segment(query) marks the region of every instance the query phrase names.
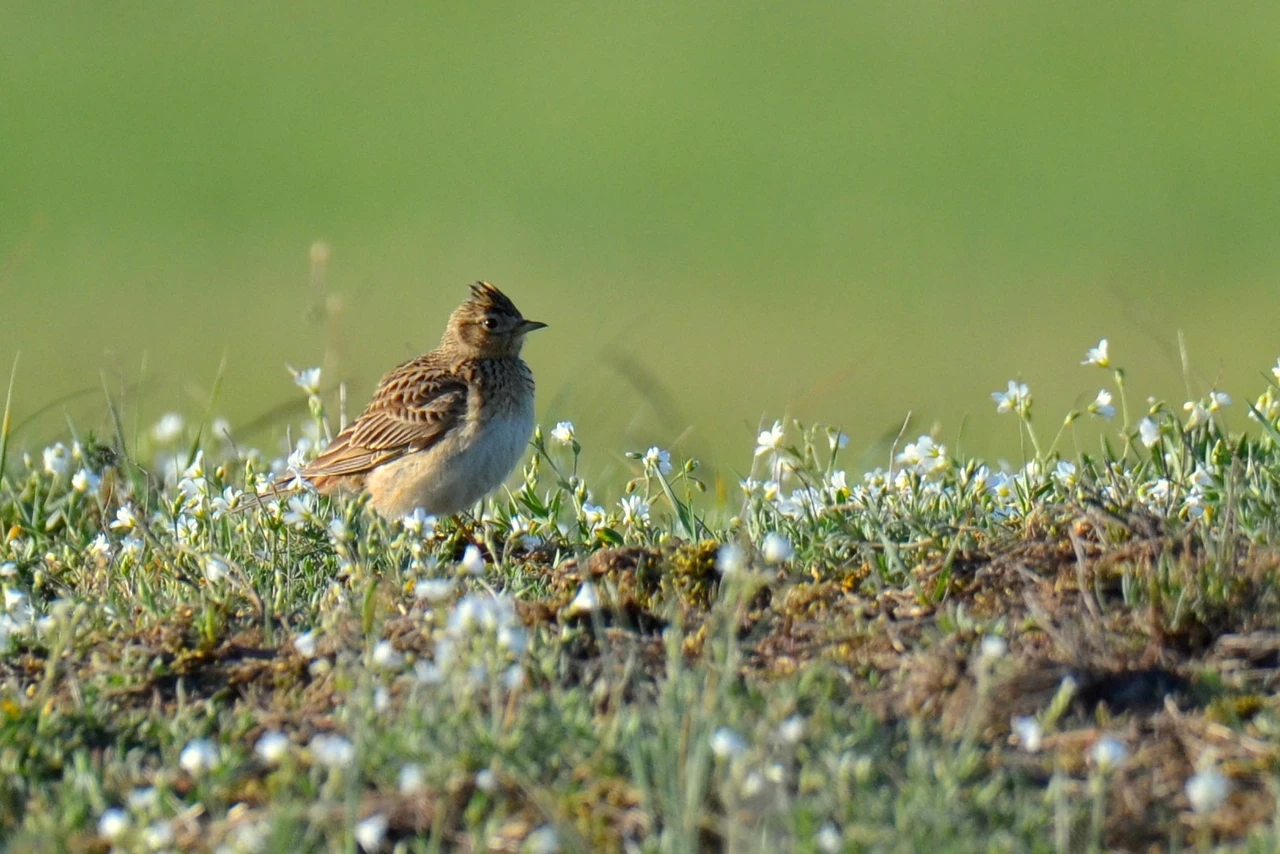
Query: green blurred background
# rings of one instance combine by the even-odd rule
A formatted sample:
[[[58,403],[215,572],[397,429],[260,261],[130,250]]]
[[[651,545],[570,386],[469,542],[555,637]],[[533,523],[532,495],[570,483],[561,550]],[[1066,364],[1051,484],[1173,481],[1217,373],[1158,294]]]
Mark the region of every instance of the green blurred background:
[[[1163,2],[651,3],[471,4],[9,3],[0,8],[0,366],[21,350],[14,416],[22,422],[62,395],[90,388],[25,423],[16,441],[33,449],[65,430],[65,415],[87,428],[103,425],[102,376],[144,384],[130,408],[146,420],[169,410],[201,415],[224,353],[228,364],[214,412],[244,425],[299,397],[283,366],[319,364],[328,345],[338,358],[326,381],[347,380],[357,410],[382,370],[435,344],[447,314],[476,277],[503,286],[527,315],[551,323],[526,349],[539,380],[540,420],[572,419],[597,459],[659,442],[742,471],[761,421],[787,414],[842,425],[863,465],[885,460],[886,438],[914,410],[913,434],[941,424],[940,438],[976,453],[1017,455],[1015,424],[996,416],[988,394],[1016,375],[1031,385],[1042,429],[1053,433],[1068,407],[1088,402],[1108,377],[1077,363],[1104,334],[1136,393],[1182,398],[1216,384],[1234,393],[1236,425],[1279,351],[1275,306],[1280,238],[1280,5]],[[317,239],[331,247],[326,282],[335,316],[314,321],[308,254]],[[1183,330],[1195,372],[1185,378],[1176,351]],[[270,447],[272,430],[258,431],[251,443]]]

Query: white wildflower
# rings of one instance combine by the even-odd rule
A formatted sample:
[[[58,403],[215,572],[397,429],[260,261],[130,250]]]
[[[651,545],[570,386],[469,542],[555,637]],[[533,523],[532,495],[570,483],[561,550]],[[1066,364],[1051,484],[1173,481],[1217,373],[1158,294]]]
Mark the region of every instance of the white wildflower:
[[[420,764],[410,763],[402,767],[398,775],[398,783],[397,788],[402,795],[410,795],[424,790],[426,782],[424,770]]]
[[[814,839],[817,849],[825,854],[838,854],[843,848],[843,838],[840,830],[833,822],[827,821],[818,831]]]
[[[735,731],[727,727],[720,727],[715,730],[710,737],[709,746],[714,756],[719,759],[732,759],[741,755],[747,750],[747,745],[744,739]]]
[[[469,544],[464,551],[463,557],[459,564],[458,571],[459,575],[481,576],[484,572],[484,562],[483,557],[478,547],[473,544]]]
[[[430,536],[434,534],[436,520],[434,516],[427,514],[423,508],[417,507],[409,514],[402,517],[401,523],[404,530],[418,537]]]
[[[1160,429],[1157,423],[1151,417],[1146,417],[1138,424],[1139,430],[1140,438],[1144,446],[1148,448],[1154,447],[1160,440]]]
[[[622,511],[622,523],[629,527],[648,525],[651,506],[638,495],[634,494],[623,497],[618,503]]]
[[[86,468],[80,468],[72,477],[71,484],[74,491],[82,494],[97,495],[101,485],[101,477]]]
[[[1096,347],[1091,348],[1087,351],[1085,360],[1080,363],[1083,365],[1095,365],[1104,368],[1110,367],[1109,350],[1108,339],[1102,338]]]
[[[291,745],[290,739],[283,733],[277,730],[270,730],[260,737],[255,746],[255,753],[268,765],[279,765],[288,755]]]
[[[324,733],[320,733],[313,737],[307,747],[313,761],[318,764],[333,769],[349,767],[355,761],[355,749],[352,743],[343,736]]]
[[[397,669],[403,665],[404,661],[403,655],[397,651],[391,641],[383,640],[376,644],[371,654],[371,662],[375,667],[385,670],[392,670]]]
[[[1077,468],[1075,464],[1061,459],[1056,465],[1052,476],[1062,489],[1069,491],[1075,488],[1078,482],[1077,472]]]
[[[293,640],[293,646],[298,653],[305,658],[310,659],[315,657],[317,653],[317,643],[318,639],[314,631],[308,631],[298,635]]]
[[[1112,396],[1110,392],[1104,389],[1099,391],[1097,396],[1094,401],[1089,404],[1087,408],[1088,412],[1094,416],[1107,420],[1112,419],[1116,413],[1116,409],[1112,402]]]
[[[185,425],[184,417],[177,413],[170,412],[163,415],[157,423],[152,427],[151,434],[153,440],[158,444],[167,445],[179,438]]]
[[[1186,430],[1191,430],[1206,423],[1210,420],[1210,414],[1208,409],[1199,401],[1188,401],[1183,406],[1184,410],[1190,413],[1186,426]]]
[[[112,548],[111,544],[105,533],[99,533],[90,544],[87,550],[90,557],[100,564],[104,564],[110,560]]]
[[[649,448],[642,457],[642,462],[646,472],[655,472],[660,475],[666,475],[671,471],[672,467],[670,461],[670,453],[655,446]]]
[[[747,555],[745,550],[739,543],[731,542],[723,545],[717,550],[716,568],[721,574],[732,575],[740,572],[745,568]]]
[[[781,421],[776,421],[771,429],[759,432],[755,453],[756,457],[769,453],[777,453],[783,449],[784,431]]]
[[[1010,380],[1006,392],[994,392],[990,395],[997,406],[997,411],[1001,413],[1013,411],[1025,417],[1029,414],[1031,403],[1031,396],[1027,385]]]
[[[996,635],[985,635],[980,644],[980,658],[986,662],[991,662],[1001,658],[1008,652],[1008,645],[1005,639]]]
[[[321,378],[322,370],[320,367],[316,367],[300,370],[296,370],[289,366],[290,372],[296,385],[308,394],[313,396],[318,394]]]
[[[1090,758],[1100,771],[1105,773],[1117,767],[1127,759],[1129,752],[1125,744],[1115,737],[1108,735],[1099,739],[1090,750]]]
[[[1037,753],[1042,746],[1043,732],[1041,724],[1033,716],[1020,716],[1012,718],[1011,728],[1021,748],[1030,753]]]
[[[121,809],[115,808],[106,809],[101,815],[97,827],[99,836],[111,843],[117,841],[127,833],[131,825],[131,819],[128,813]]]
[[[790,559],[794,553],[793,546],[787,537],[777,532],[770,532],[764,539],[762,550],[763,556],[766,562],[772,564],[780,564]]]
[[[575,597],[566,608],[566,616],[572,617],[581,614],[590,614],[600,609],[600,599],[595,585],[590,581],[583,581]]]
[[[498,790],[499,781],[497,776],[491,769],[485,768],[475,774],[475,784],[478,789],[488,794],[491,794]]]
[[[522,849],[530,854],[555,854],[562,849],[555,828],[549,825],[545,825],[533,831],[526,838]]]
[[[1198,814],[1207,814],[1215,811],[1225,802],[1230,790],[1230,781],[1221,773],[1215,769],[1211,769],[1197,772],[1186,781],[1185,792],[1193,810]]]
[[[799,715],[792,715],[783,721],[778,728],[778,738],[781,743],[788,745],[793,745],[799,742],[803,736],[805,727],[805,721],[803,717]]]
[[[573,443],[575,436],[574,425],[568,421],[561,421],[556,424],[550,434],[552,439],[558,443],[567,446]]]
[[[606,520],[606,513],[603,507],[598,505],[588,503],[584,503],[582,507],[583,520],[591,532],[593,533],[605,524]]]
[[[388,820],[385,815],[378,813],[365,818],[357,824],[354,831],[355,838],[360,847],[367,852],[373,852],[379,850],[382,846],[389,824]]]
[[[142,832],[142,841],[149,850],[158,851],[169,848],[174,843],[175,833],[171,822],[161,820],[148,825]]]
[[[126,503],[119,507],[116,514],[115,520],[110,523],[109,527],[114,530],[130,531],[134,529],[138,521],[131,504]]]
[[[206,739],[195,739],[188,743],[179,756],[178,765],[192,777],[199,777],[203,776],[217,767],[219,763],[219,757],[217,747],[213,742]]]
[[[433,603],[443,601],[451,596],[455,588],[455,582],[451,579],[425,579],[415,583],[414,592],[416,598]]]

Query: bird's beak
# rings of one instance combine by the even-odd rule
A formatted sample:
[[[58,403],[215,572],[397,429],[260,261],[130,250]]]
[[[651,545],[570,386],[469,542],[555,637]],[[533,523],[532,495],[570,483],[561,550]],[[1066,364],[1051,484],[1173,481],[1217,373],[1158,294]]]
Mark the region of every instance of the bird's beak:
[[[547,327],[546,323],[526,319],[517,327],[517,331],[522,335],[540,329]]]

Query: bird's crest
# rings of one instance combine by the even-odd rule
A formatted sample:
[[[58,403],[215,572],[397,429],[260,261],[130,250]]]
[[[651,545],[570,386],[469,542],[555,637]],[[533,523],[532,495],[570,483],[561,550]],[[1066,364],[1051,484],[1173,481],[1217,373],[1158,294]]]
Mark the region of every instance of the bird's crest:
[[[511,300],[496,287],[486,281],[477,281],[470,286],[471,294],[471,302],[481,309],[496,309],[504,313],[520,316],[520,312]]]

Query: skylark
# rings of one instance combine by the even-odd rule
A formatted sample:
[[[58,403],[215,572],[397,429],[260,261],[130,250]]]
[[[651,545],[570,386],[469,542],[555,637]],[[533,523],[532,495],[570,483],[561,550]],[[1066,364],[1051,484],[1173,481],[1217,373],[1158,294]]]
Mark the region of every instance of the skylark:
[[[503,483],[520,460],[534,428],[534,379],[520,353],[526,334],[547,324],[526,319],[507,296],[486,281],[471,285],[471,295],[451,315],[438,348],[393,368],[381,379],[366,409],[340,432],[319,456],[296,473],[321,493],[368,491],[372,506],[385,518],[399,518],[421,508],[430,515],[450,515],[466,509]],[[273,488],[284,489],[296,480],[291,476],[277,480]]]

